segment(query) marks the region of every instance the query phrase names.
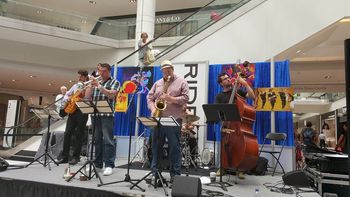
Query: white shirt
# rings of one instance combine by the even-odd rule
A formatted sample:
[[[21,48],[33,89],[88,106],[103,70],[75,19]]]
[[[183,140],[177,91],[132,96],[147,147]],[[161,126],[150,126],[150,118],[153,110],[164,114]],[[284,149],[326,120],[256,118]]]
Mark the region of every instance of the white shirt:
[[[62,98],[65,96],[62,94],[58,94],[56,97],[55,102],[56,100],[55,106],[56,104],[56,111],[59,112],[61,108],[62,109],[64,106],[64,102]]]

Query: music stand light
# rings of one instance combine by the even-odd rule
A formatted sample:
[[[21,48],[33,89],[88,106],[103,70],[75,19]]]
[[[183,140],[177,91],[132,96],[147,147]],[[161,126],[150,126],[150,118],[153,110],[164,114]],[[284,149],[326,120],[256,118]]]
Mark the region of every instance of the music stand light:
[[[88,159],[81,168],[70,177],[67,181],[68,182],[78,174],[79,172],[85,176],[90,180],[93,176],[92,169],[94,173],[99,180],[102,185],[104,183],[103,182],[98,172],[94,163],[93,162],[93,153],[95,136],[96,122],[97,113],[101,114],[102,113],[113,113],[112,109],[109,104],[107,100],[103,100],[99,101],[97,100],[95,101],[80,101],[76,102],[77,107],[78,107],[83,114],[93,114],[94,116],[94,120],[92,132],[92,141],[90,155],[90,159],[88,156]],[[85,172],[85,169],[88,164],[89,166],[89,172]]]
[[[33,111],[40,119],[44,119],[47,118],[48,120],[48,124],[45,142],[45,150],[43,154],[25,166],[25,168],[29,166],[35,162],[37,162],[41,164],[45,167],[48,166],[49,170],[51,170],[50,161],[50,160],[54,162],[57,166],[59,165],[53,158],[50,154],[49,151],[49,144],[50,132],[51,118],[57,119],[61,119],[61,118],[58,113],[54,110],[40,109],[34,109]],[[43,164],[40,160],[43,156],[44,158],[44,162]]]
[[[205,113],[205,115],[207,119],[207,123],[216,123],[220,121],[221,125],[220,132],[222,129],[222,125],[223,121],[240,121],[241,118],[237,108],[236,104],[203,104],[202,107]],[[220,142],[220,181],[218,182],[209,183],[208,185],[211,186],[217,186],[221,187],[224,191],[228,191],[226,187],[230,186],[234,186],[233,185],[227,182],[223,182],[222,179],[222,172],[223,174],[222,167],[222,149],[221,151],[222,146],[222,142]],[[216,134],[215,132],[214,138],[214,144],[216,139]],[[214,150],[214,154],[215,154],[215,150]],[[214,156],[214,160],[215,162],[215,158]],[[214,146],[215,149],[215,143]]]

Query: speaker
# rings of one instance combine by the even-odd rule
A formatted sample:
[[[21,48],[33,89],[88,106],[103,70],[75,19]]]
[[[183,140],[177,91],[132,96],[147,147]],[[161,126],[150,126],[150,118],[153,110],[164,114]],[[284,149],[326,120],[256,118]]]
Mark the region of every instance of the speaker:
[[[301,170],[295,170],[297,171],[293,171],[289,172],[282,176],[283,181],[285,185],[287,185],[297,187],[310,187],[310,184],[309,179],[305,173]]]
[[[171,195],[173,197],[201,197],[202,186],[199,178],[184,176],[175,176],[174,179],[172,186],[172,190]]]
[[[7,161],[0,157],[0,172],[3,171],[4,171],[8,168],[9,164]]]

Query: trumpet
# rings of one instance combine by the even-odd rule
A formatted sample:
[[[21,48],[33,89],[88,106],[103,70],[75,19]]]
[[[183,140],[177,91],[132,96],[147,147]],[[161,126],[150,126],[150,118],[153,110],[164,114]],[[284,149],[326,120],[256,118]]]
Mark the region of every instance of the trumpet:
[[[102,79],[102,77],[100,76],[97,77],[88,81],[84,82],[83,83],[84,86],[90,85],[93,81],[94,79],[98,81],[99,83]]]

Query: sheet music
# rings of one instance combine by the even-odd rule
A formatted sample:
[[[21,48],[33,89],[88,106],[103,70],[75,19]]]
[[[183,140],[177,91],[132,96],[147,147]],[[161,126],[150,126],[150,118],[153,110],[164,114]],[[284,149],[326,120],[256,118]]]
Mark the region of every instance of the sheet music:
[[[154,118],[158,121],[160,121],[160,124],[163,126],[179,126],[178,122],[171,116],[169,117],[160,117]]]
[[[142,124],[147,127],[153,127],[157,126],[157,122],[152,118],[144,117],[137,117]]]

